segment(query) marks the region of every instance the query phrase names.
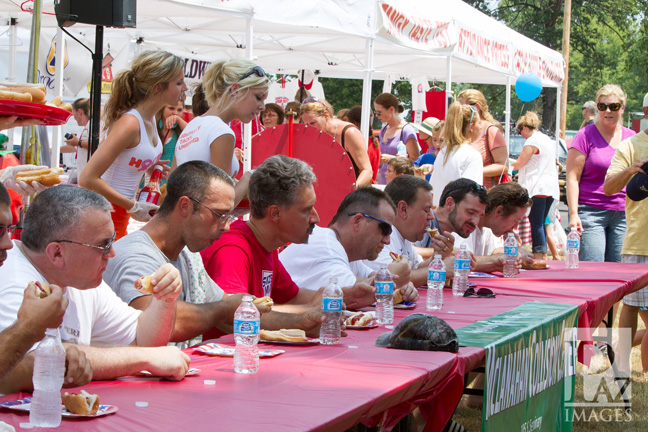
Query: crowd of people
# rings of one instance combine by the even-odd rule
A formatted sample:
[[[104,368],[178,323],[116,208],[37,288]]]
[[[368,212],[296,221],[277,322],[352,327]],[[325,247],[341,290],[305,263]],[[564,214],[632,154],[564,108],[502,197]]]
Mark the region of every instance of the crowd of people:
[[[442,121],[432,118],[413,125],[400,118],[404,107],[394,95],[383,92],[374,101],[374,116],[384,125],[377,137],[364,138],[359,129],[360,107],[336,114],[329,102],[308,95],[288,114],[332,136],[346,150],[355,171],[357,187],[339,203],[335,215],[326,226],[319,225],[314,170],[302,161],[277,154],[234,181],[239,165],[232,122],[248,123],[260,115],[264,129],[275,127],[287,120],[280,105],[265,103],[270,81],[264,70],[249,60],[218,60],[209,66],[191,104],[196,116],[188,122],[183,115],[185,90],[182,58],[159,50],[140,54],[128,69],[117,76],[103,114],[103,140],[79,173],[78,185],[43,186],[16,182],[17,167],[0,172],[0,341],[0,393],[32,390],[33,346],[48,328],[59,327],[67,354],[66,388],[146,370],[163,377],[182,379],[189,367],[189,357],[179,349],[232,331],[233,316],[244,294],[273,297],[274,306],[259,306],[262,329],[298,328],[315,337],[324,318],[320,310],[323,286],[332,275],[338,278],[347,308],[366,307],[375,301],[374,274],[387,264],[406,301],[416,301],[419,287],[426,284],[428,266],[434,254],[441,254],[451,278],[455,253],[462,244],[471,252],[471,268],[487,273],[504,269],[503,236],[516,230],[528,214],[533,242],[530,252],[521,247],[517,267],[547,256],[546,221],[559,197],[555,142],[541,131],[539,114],[530,111],[518,119],[517,130],[526,141],[519,157],[510,165],[501,126],[491,115],[484,95],[474,88],[460,93]],[[618,85],[605,85],[596,93],[596,114],[577,135],[568,153],[567,176],[570,224],[581,232],[580,259],[590,261],[648,262],[645,218],[646,202],[626,198],[625,187],[634,175],[643,175],[648,156],[648,130],[637,134],[621,125],[627,97]],[[143,176],[158,166],[162,166],[167,192],[160,206],[135,200]],[[619,325],[636,330],[638,314],[648,325],[648,288],[625,297]],[[15,228],[8,188],[28,196],[38,191],[26,210],[19,239],[10,240]],[[65,141],[81,160],[89,147],[86,131]],[[52,294],[41,301],[26,285],[35,279],[50,282]],[[250,200],[249,220],[235,220],[231,212],[245,196]],[[80,126],[88,125],[88,102],[75,101],[74,116]],[[133,281],[151,274],[154,295],[140,293]],[[2,117],[0,129],[22,126],[25,122],[14,117]],[[126,228],[131,217],[146,224],[130,234]],[[643,341],[644,369],[648,369],[648,338]],[[400,262],[391,262],[390,253],[404,257]],[[518,182],[511,181],[510,172],[517,172]],[[643,111],[648,119],[648,94]],[[423,155],[419,138],[428,145]],[[374,180],[386,186],[372,188]]]

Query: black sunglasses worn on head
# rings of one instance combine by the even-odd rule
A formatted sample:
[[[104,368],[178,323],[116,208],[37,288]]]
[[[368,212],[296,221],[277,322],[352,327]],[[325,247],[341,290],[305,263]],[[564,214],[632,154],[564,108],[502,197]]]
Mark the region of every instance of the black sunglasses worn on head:
[[[602,102],[598,102],[600,103],[597,103],[597,109],[602,112],[607,110],[608,107],[612,112],[620,111],[619,110],[623,105],[620,103],[616,102],[608,104]]]
[[[496,296],[493,292],[493,291],[487,288],[479,288],[476,292],[473,287],[469,287],[464,293],[464,297],[470,297],[491,298],[495,298]]]
[[[253,74],[255,74],[260,77],[265,77],[266,75],[265,71],[259,66],[254,66],[252,69],[239,78],[239,82],[245,79]]]
[[[373,219],[379,222],[379,228],[381,229],[382,233],[384,236],[391,235],[392,231],[392,225],[387,222],[381,219],[374,216],[370,215],[360,212],[351,212],[346,214],[349,216],[352,216],[356,214],[361,214],[363,217]]]

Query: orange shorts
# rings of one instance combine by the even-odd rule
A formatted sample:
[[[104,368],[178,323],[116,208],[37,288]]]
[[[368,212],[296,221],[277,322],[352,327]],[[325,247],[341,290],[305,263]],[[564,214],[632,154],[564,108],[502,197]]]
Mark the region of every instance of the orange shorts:
[[[114,209],[111,215],[112,220],[114,224],[114,228],[116,233],[116,240],[117,240],[127,235],[127,228],[130,220],[130,216],[124,208],[120,206],[112,204]]]

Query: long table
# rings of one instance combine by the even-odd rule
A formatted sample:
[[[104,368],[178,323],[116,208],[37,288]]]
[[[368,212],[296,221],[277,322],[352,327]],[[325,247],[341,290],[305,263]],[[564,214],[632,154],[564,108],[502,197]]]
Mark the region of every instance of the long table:
[[[211,357],[191,352],[192,366],[201,369],[200,375],[175,383],[154,378],[126,377],[114,381],[94,382],[83,388],[100,395],[102,403],[115,405],[120,409],[116,414],[88,420],[63,420],[64,431],[144,431],[210,430],[265,431],[269,430],[302,431],[307,430],[340,431],[359,423],[374,425],[382,421],[389,428],[415,406],[419,406],[427,420],[427,431],[440,431],[452,414],[462,394],[464,374],[484,362],[484,349],[462,347],[458,353],[403,351],[375,347],[375,338],[387,329],[381,327],[372,330],[350,331],[340,346],[280,346],[263,344],[264,348],[286,349],[285,353],[276,357],[261,359],[259,372],[254,375],[234,374],[232,358]],[[579,270],[565,270],[562,262],[549,262],[550,270],[526,271],[514,279],[473,279],[478,285],[491,288],[498,296],[494,299],[454,297],[448,289],[444,294],[445,304],[442,310],[434,313],[456,328],[506,311],[528,301],[550,301],[579,305],[579,326],[596,327],[609,308],[626,294],[648,284],[648,267],[638,264],[581,263]],[[19,423],[28,421],[27,415],[1,409],[0,419],[18,428]],[[425,312],[425,290],[420,290],[421,298],[415,310],[395,310],[395,324],[411,312]],[[0,401],[8,401],[26,397],[28,392],[3,396]],[[217,342],[233,343],[230,335]],[[135,402],[148,402],[148,407],[137,407]],[[216,380],[216,385],[206,385],[204,380]]]

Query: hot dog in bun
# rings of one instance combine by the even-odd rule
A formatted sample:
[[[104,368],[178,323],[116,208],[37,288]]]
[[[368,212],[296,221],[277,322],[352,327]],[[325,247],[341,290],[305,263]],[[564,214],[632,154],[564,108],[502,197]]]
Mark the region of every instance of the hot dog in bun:
[[[33,182],[37,182],[45,186],[52,186],[61,183],[59,175],[63,172],[63,168],[47,168],[43,169],[23,171],[16,174],[15,179],[16,183],[23,181],[29,185]]]
[[[394,252],[389,252],[390,257],[392,258],[393,262],[400,262],[402,259],[402,255],[398,254]]]
[[[140,293],[145,294],[154,294],[153,287],[151,283],[152,276],[142,276],[137,280],[135,281],[134,286]]]
[[[393,300],[393,304],[395,305],[403,302],[404,300],[400,289],[396,289],[395,291],[394,289]]]
[[[0,98],[4,99],[17,100],[36,103],[44,103],[46,95],[46,88],[44,84],[18,83],[0,83]],[[18,98],[10,96],[21,95]]]
[[[89,415],[96,414],[99,408],[99,397],[95,394],[90,394],[83,390],[82,389],[80,394],[69,394],[66,392],[62,397],[62,401],[68,411],[74,414]]]
[[[345,320],[345,325],[349,326],[353,326],[364,327],[371,325],[374,321],[374,316],[371,314],[363,312],[357,312]]]
[[[44,298],[50,295],[51,293],[51,289],[47,283],[43,281],[33,281],[28,283],[28,287],[33,288],[34,290],[35,295],[40,298]]]
[[[267,296],[263,296],[265,297],[255,298],[253,301],[254,304],[271,307],[274,304],[272,298]]]
[[[297,342],[302,342],[308,340],[305,334],[305,330],[295,329],[283,329],[276,331],[262,330],[260,332],[260,339],[264,341],[274,341]]]

